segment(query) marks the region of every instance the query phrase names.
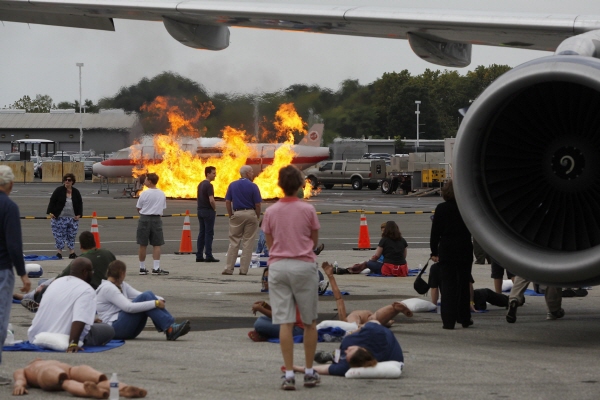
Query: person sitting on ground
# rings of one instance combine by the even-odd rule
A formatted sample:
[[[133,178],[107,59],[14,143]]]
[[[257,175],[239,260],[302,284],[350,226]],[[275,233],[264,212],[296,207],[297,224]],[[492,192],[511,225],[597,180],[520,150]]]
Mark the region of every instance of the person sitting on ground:
[[[255,342],[260,342],[272,339],[279,338],[280,325],[273,324],[272,319],[272,310],[270,305],[264,301],[256,301],[252,306],[252,311],[255,316],[257,312],[264,314],[256,320],[254,324],[254,330],[248,332],[248,337]],[[295,336],[299,336],[304,334],[304,326],[302,322],[298,307],[296,307],[296,321],[293,328],[292,335]]]
[[[102,249],[96,248],[96,243],[92,232],[88,231],[83,231],[79,236],[79,242],[81,253],[79,257],[83,257],[89,259],[92,263],[93,269],[93,273],[90,284],[95,291],[105,277],[109,263],[117,259],[113,253],[106,249]],[[34,290],[24,295],[14,294],[13,299],[21,300],[21,304],[31,312],[37,312],[40,303],[44,293],[48,286],[54,279],[50,279],[42,283]],[[55,278],[59,278],[71,275],[71,263]]]
[[[340,268],[334,269],[334,273],[339,275],[348,274],[356,274],[360,273],[366,269],[369,269],[369,271],[381,271],[383,264],[383,254],[381,254],[379,258],[376,260],[369,259],[369,260],[362,263],[355,264],[348,268]],[[385,222],[380,225],[382,235],[384,231],[387,223],[387,222]]]
[[[105,399],[109,397],[110,385],[107,376],[87,365],[74,366],[55,360],[44,360],[37,358],[29,363],[26,367],[16,370],[13,375],[14,382],[13,395],[18,396],[28,394],[27,386],[38,388],[47,391],[58,391],[63,390],[77,397],[87,397]],[[119,396],[127,398],[144,398],[147,394],[147,390],[119,382]]]
[[[96,291],[97,299],[97,309],[99,317],[115,329],[115,339],[127,340],[136,338],[142,331],[146,325],[148,317],[152,320],[157,330],[166,334],[166,339],[172,341],[190,332],[190,320],[175,324],[175,319],[165,308],[165,302],[163,298],[155,295],[150,291],[140,292],[125,282],[126,272],[126,266],[124,262],[117,260],[108,264],[107,279],[103,281]]]
[[[34,343],[36,336],[41,333],[61,333],[69,336],[69,346],[66,352],[75,352],[82,350],[80,343],[84,346],[103,346],[114,337],[114,330],[111,326],[96,320],[96,294],[89,283],[93,274],[92,262],[88,259],[83,257],[78,257],[71,263],[71,275],[56,279],[45,292],[44,297],[28,331],[28,338],[30,342]]]
[[[380,321],[389,322],[400,312],[404,313],[407,317],[412,317],[412,313],[404,304],[396,302],[373,313],[367,310],[360,310],[354,311],[346,316],[345,304],[333,273],[333,268],[330,264],[325,262],[322,267],[329,280],[335,298],[340,320],[348,322],[355,322],[359,326],[358,330],[346,335],[340,345],[340,359],[336,362],[333,354],[321,351],[315,353],[315,361],[322,364],[334,362],[330,365],[319,365],[313,367],[316,372],[323,375],[330,375],[343,376],[350,368],[359,367],[371,367],[382,361],[396,361],[403,362],[403,354],[400,345],[392,332],[382,325]],[[304,366],[294,366],[294,372],[304,372]]]
[[[370,268],[372,274],[377,274],[385,276],[398,276],[403,277],[408,276],[408,266],[406,260],[408,244],[401,234],[397,224],[393,221],[388,221],[383,229],[382,236],[375,253],[368,262],[357,264],[347,269],[341,269],[335,273],[341,274],[348,273],[357,274],[366,268]],[[382,254],[384,258],[382,265],[376,262]]]

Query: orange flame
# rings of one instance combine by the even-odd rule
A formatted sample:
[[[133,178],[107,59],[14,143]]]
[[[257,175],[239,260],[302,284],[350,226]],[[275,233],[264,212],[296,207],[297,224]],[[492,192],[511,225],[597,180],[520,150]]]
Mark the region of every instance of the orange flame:
[[[141,152],[138,147],[132,146],[131,158],[141,167],[133,169],[135,178],[144,173],[154,172],[160,177],[157,187],[164,191],[167,197],[180,198],[197,198],[197,184],[205,179],[204,170],[207,166],[217,167],[217,175],[213,184],[216,197],[225,197],[228,185],[233,181],[240,178],[239,173],[240,168],[247,163],[249,158],[258,160],[265,155],[258,154],[255,144],[248,144],[249,140],[245,131],[227,127],[222,130],[222,141],[219,146],[220,154],[204,154],[201,158],[194,153],[199,141],[190,138],[190,132],[198,132],[194,127],[199,118],[206,118],[214,107],[211,103],[205,103],[188,119],[178,106],[169,104],[169,99],[158,97],[152,104],[143,106],[145,111],[158,113],[166,112],[170,126],[167,135],[155,135],[153,141],[154,147],[162,159],[161,163],[155,163],[153,155]],[[292,103],[282,104],[276,114],[274,125],[277,131],[276,137],[286,139],[274,152],[273,163],[262,170],[254,180],[259,187],[262,197],[266,199],[283,197],[283,193],[277,184],[279,169],[290,164],[295,154],[291,148],[294,143],[293,131],[306,132],[306,125],[295,110]],[[310,197],[310,191],[305,191],[305,198]]]

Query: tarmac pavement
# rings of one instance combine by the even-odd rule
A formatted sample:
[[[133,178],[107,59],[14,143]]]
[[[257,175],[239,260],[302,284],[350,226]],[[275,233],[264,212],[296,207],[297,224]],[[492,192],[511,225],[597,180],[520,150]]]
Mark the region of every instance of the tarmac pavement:
[[[262,269],[250,269],[248,276],[222,276],[226,254],[216,253],[219,263],[194,263],[195,255],[162,255],[161,268],[171,271],[169,276],[137,276],[138,263],[135,255],[117,256],[129,266],[128,282],[141,291],[150,290],[166,298],[167,309],[179,320],[191,319],[191,333],[173,342],[166,341],[164,335],[155,331],[150,321],[143,334],[118,349],[92,354],[4,352],[0,375],[6,376],[35,358],[55,359],[72,364],[87,364],[107,374],[117,371],[120,381],[147,388],[149,399],[277,399],[285,398],[376,399],[407,397],[421,399],[507,398],[558,399],[575,396],[579,399],[598,398],[600,374],[598,366],[600,319],[597,309],[597,291],[591,290],[586,298],[567,298],[562,301],[567,315],[561,320],[547,321],[544,297],[526,297],[526,305],[518,310],[516,325],[505,322],[505,310],[493,307],[486,313],[473,314],[474,325],[467,329],[443,330],[439,314],[434,313],[416,313],[413,318],[398,316],[392,329],[404,350],[405,368],[402,378],[394,380],[352,379],[323,376],[321,386],[311,389],[302,388],[300,376],[297,392],[284,392],[279,388],[282,362],[279,346],[271,343],[254,343],[247,336],[255,318],[251,312],[251,304],[257,300],[268,300],[268,294],[260,293]],[[418,297],[412,286],[414,278],[378,278],[359,275],[335,276],[341,290],[350,292],[345,298],[347,310],[379,308],[396,300]],[[327,245],[319,257],[319,263],[337,261],[341,267],[366,260],[372,251],[328,250]],[[16,339],[25,340],[33,315],[20,305],[13,304],[11,317]],[[473,265],[474,287],[491,287],[490,266]],[[319,307],[320,319],[332,319],[337,314],[334,297],[321,296]],[[426,262],[429,251],[425,249],[408,249],[409,269]],[[68,260],[41,262],[45,278],[52,277],[67,265]],[[31,388],[27,399],[73,398],[65,392],[50,393]],[[303,364],[303,346],[295,345],[296,364]],[[13,391],[8,385],[0,388],[0,398],[6,399]],[[320,343],[317,349],[332,350],[339,345],[335,343]],[[151,255],[146,261],[151,265]]]

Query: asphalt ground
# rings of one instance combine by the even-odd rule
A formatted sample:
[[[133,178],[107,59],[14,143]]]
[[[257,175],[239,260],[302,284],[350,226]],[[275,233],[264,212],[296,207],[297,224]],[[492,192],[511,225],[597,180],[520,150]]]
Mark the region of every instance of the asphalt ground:
[[[36,357],[59,360],[73,364],[87,364],[108,374],[117,372],[121,381],[144,387],[150,399],[278,399],[282,398],[373,399],[405,397],[424,399],[504,398],[561,399],[575,396],[580,399],[598,398],[600,377],[598,368],[600,319],[597,310],[598,292],[590,289],[588,297],[563,299],[565,318],[547,322],[543,297],[526,297],[526,305],[519,310],[516,324],[507,324],[504,310],[492,306],[487,313],[473,314],[474,325],[467,329],[443,330],[439,314],[419,313],[412,318],[399,316],[392,328],[404,351],[406,365],[402,378],[395,380],[356,380],[324,376],[319,388],[306,389],[299,385],[296,392],[284,392],[279,389],[282,360],[278,344],[252,342],[246,335],[255,319],[249,308],[255,300],[268,300],[268,295],[260,293],[262,269],[251,269],[247,276],[223,276],[226,242],[218,241],[214,255],[223,261],[215,264],[194,263],[195,255],[174,255],[169,246],[178,247],[178,243],[166,245],[160,265],[171,272],[168,276],[137,276],[136,243],[121,243],[120,238],[130,240],[135,231],[135,221],[120,220],[134,225],[101,225],[100,232],[104,247],[109,248],[130,267],[127,281],[140,290],[151,290],[166,298],[169,311],[179,320],[190,319],[192,328],[190,334],[170,343],[149,324],[139,337],[114,350],[92,354],[4,352],[0,375],[7,376]],[[351,293],[344,297],[347,310],[376,309],[397,300],[420,297],[412,288],[413,278],[382,278],[343,275],[336,277],[340,288]],[[396,205],[386,211],[433,209],[440,198],[416,200],[364,190],[359,193],[341,188],[311,199],[318,211],[345,210],[353,204],[375,211]],[[358,214],[321,215],[321,237],[327,246],[318,259],[346,266],[365,260],[371,252],[353,251],[358,233]],[[428,258],[427,240],[430,223],[428,214],[395,216],[367,215],[372,242],[379,223],[389,219],[397,220],[409,242],[408,262],[411,269]],[[21,207],[22,214],[43,216],[51,188],[34,185],[17,185],[14,198]],[[130,210],[135,211],[135,200],[113,199],[112,190],[110,196],[84,193],[84,207],[97,206],[103,215],[125,215]],[[52,239],[47,220],[37,227],[28,227],[34,220],[23,220],[27,251],[51,249]],[[16,303],[12,308],[11,321],[15,328],[16,339],[24,340],[33,315]],[[492,287],[489,265],[474,265],[475,287]],[[336,306],[333,297],[322,297],[319,304],[320,319],[336,318]],[[45,278],[53,276],[68,264],[68,260],[42,262]],[[67,393],[49,393],[31,389],[28,399],[71,398]],[[194,202],[169,199],[167,212],[174,212],[177,207]],[[302,345],[295,345],[295,361],[303,363]],[[173,227],[181,226],[182,218],[165,218],[165,226],[174,220]],[[218,224],[216,238],[226,238],[226,228]],[[317,349],[332,350],[338,346],[334,343],[321,343]],[[0,398],[9,398],[10,387],[0,387]],[[171,237],[179,240],[180,231]]]

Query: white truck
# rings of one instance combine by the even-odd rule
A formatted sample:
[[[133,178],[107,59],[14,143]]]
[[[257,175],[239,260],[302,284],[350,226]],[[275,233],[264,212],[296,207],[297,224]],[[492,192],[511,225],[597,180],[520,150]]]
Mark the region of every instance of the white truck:
[[[336,184],[351,184],[354,190],[359,190],[366,186],[372,190],[376,190],[379,186],[380,181],[386,177],[386,161],[382,159],[357,159],[355,160],[330,160],[319,163],[316,167],[310,168],[304,171],[305,175],[311,182],[313,188],[317,188],[321,183],[326,189],[330,189]]]

